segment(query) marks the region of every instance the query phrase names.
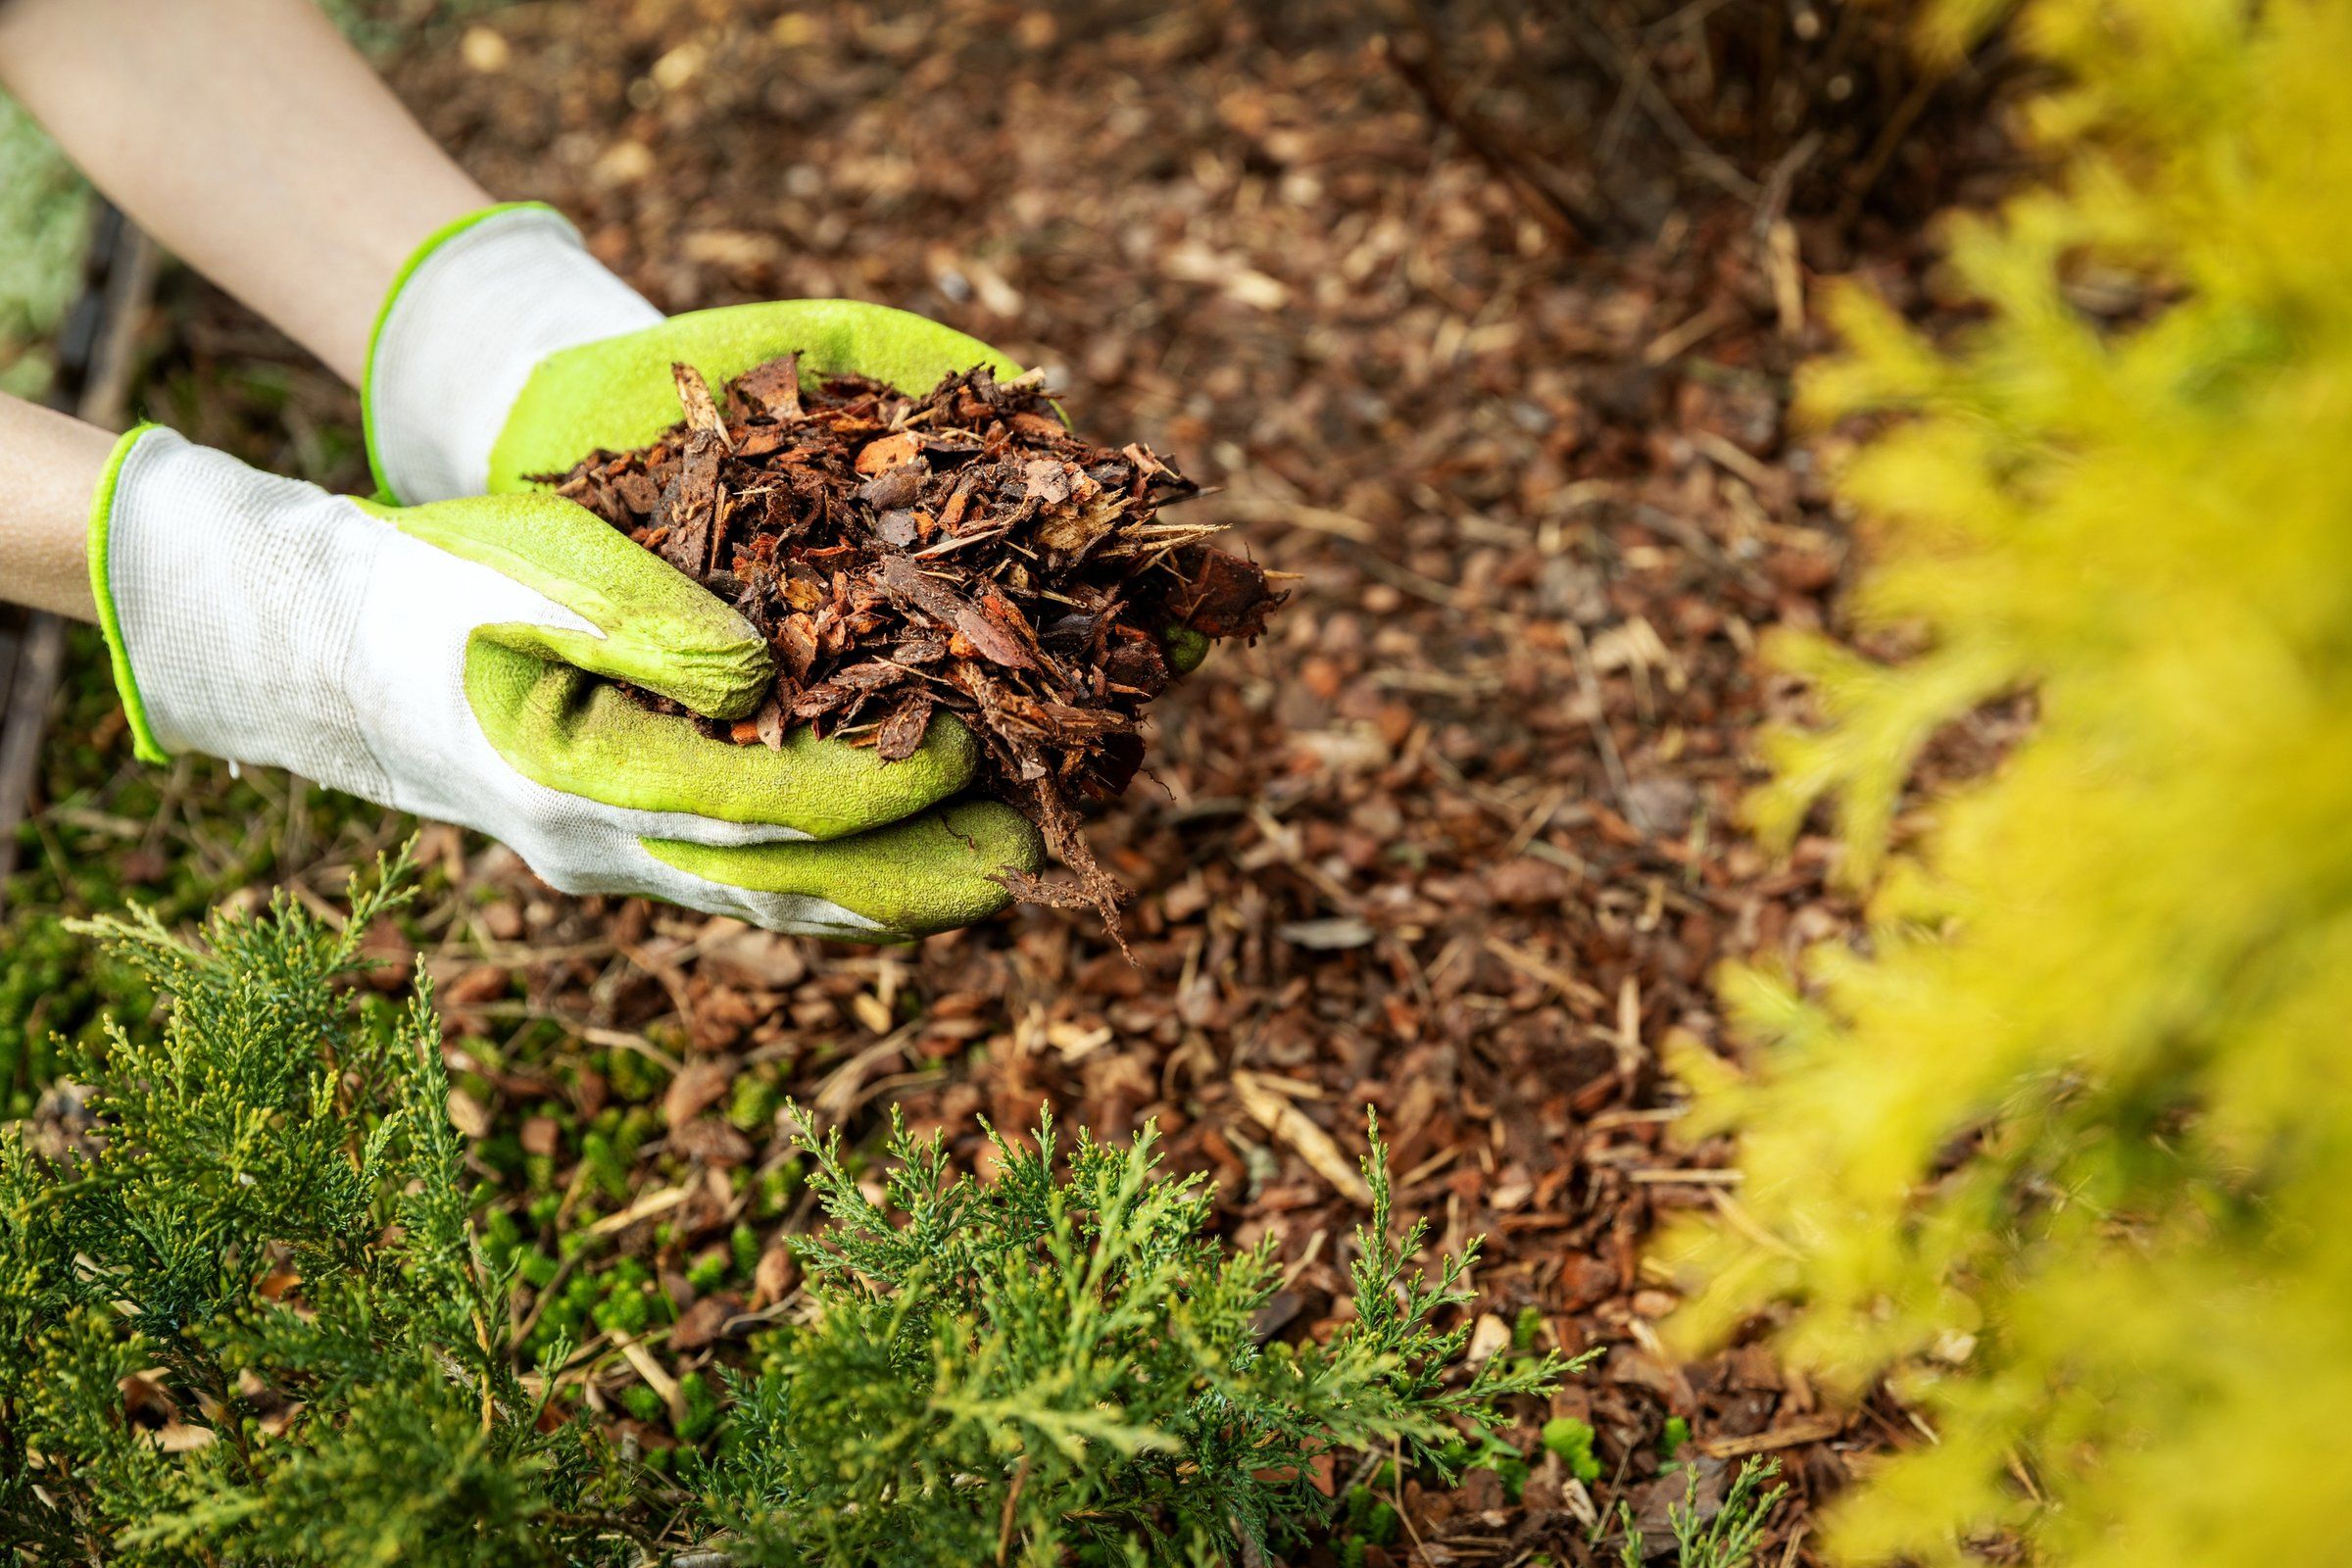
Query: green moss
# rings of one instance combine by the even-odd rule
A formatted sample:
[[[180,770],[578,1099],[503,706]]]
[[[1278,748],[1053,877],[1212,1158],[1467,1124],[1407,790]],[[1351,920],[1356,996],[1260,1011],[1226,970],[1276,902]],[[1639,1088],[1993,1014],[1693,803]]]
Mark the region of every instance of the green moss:
[[[655,1319],[651,1294],[642,1289],[615,1289],[593,1307],[590,1316],[597,1328],[606,1333],[623,1333],[633,1336],[643,1335]]]
[[[732,1086],[726,1117],[738,1130],[750,1134],[761,1131],[771,1124],[781,1098],[772,1077],[759,1072],[740,1075]]]
[[[731,1251],[711,1248],[699,1256],[690,1266],[686,1276],[689,1284],[697,1293],[707,1293],[716,1290],[726,1282],[734,1262]]]
[[[679,1379],[681,1414],[676,1426],[676,1435],[684,1442],[697,1443],[710,1434],[717,1424],[722,1410],[721,1400],[700,1372],[689,1372]]]
[[[781,1217],[796,1198],[803,1184],[803,1175],[797,1160],[788,1160],[780,1166],[759,1173],[752,1197],[751,1211],[755,1218],[765,1221]]]
[[[1545,1449],[1560,1458],[1575,1478],[1589,1485],[1598,1481],[1602,1467],[1594,1451],[1595,1430],[1588,1423],[1573,1417],[1555,1417],[1545,1422],[1541,1431],[1541,1443]]]
[[[506,1211],[494,1209],[483,1218],[482,1227],[485,1247],[510,1252],[518,1247],[522,1239],[519,1225],[512,1214]]]
[[[663,1089],[663,1076],[659,1066],[637,1051],[614,1047],[606,1054],[605,1071],[612,1094],[623,1102],[641,1102],[657,1097]]]
[[[646,1106],[633,1106],[624,1112],[619,1126],[612,1140],[612,1147],[618,1158],[625,1162],[634,1162],[645,1145],[661,1133],[662,1123],[656,1111]]]
[[[601,1134],[591,1133],[583,1138],[581,1148],[581,1176],[609,1200],[616,1204],[627,1201],[630,1192],[627,1166],[615,1149],[613,1141]]]

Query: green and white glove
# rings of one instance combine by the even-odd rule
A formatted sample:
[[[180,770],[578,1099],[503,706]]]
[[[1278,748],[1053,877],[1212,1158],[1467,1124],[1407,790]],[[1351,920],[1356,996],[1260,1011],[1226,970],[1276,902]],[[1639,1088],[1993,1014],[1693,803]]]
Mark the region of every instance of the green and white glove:
[[[565,470],[594,450],[643,446],[681,418],[672,363],[690,363],[713,388],[785,352],[799,352],[805,377],[855,372],[920,395],[944,376],[984,363],[1007,378],[1020,368],[987,344],[911,313],[851,300],[802,300],[716,308],[666,318],[589,255],[572,226],[550,208],[513,203],[463,220],[428,239],[401,274],[378,318],[362,388],[370,460],[383,494],[407,503],[530,489],[529,476]]]
[[[572,226],[549,207],[514,203],[466,218],[428,238],[397,278],[375,324],[362,389],[370,461],[382,495],[410,504],[532,493],[531,476],[564,471],[592,452],[644,446],[680,418],[672,364],[692,364],[713,388],[785,352],[797,352],[806,376],[856,372],[919,394],[944,375],[986,364],[1007,377],[1020,368],[980,341],[909,313],[857,302],[818,300],[736,306],[666,318],[589,255]],[[923,755],[908,762],[877,769],[869,754],[797,734],[773,763],[711,759],[720,778],[748,765],[774,769],[776,786],[827,804],[831,826],[887,819],[960,784],[977,755],[969,731],[946,714],[934,719]],[[893,860],[905,884],[896,896],[923,904],[922,930],[978,917],[1007,901],[999,883],[974,871],[1034,870],[1043,853],[1036,834],[1009,809],[992,804],[957,807],[953,824],[965,836],[908,830]],[[654,851],[667,863],[720,885],[778,892],[805,888],[806,850],[751,846],[705,834],[696,852],[672,843]],[[838,902],[865,910],[884,895],[870,886]],[[707,907],[723,906],[700,889],[662,895]],[[937,897],[938,888],[960,889],[960,900]],[[637,549],[612,534],[612,549]]]
[[[754,628],[730,608],[581,508],[547,495],[476,496],[405,509],[371,505],[259,471],[153,425],[120,442],[92,506],[91,571],[102,621],[140,756],[156,761],[180,749],[282,767],[390,807],[477,828],[509,844],[546,880],[564,891],[644,894],[786,931],[870,941],[902,941],[981,918],[1010,902],[997,874],[1038,864],[1038,834],[1014,810],[991,801],[941,805],[968,784],[977,757],[969,732],[937,723],[914,758],[886,765],[871,753],[799,734],[778,750],[709,740],[685,717],[654,713],[597,675],[631,681],[719,719],[747,714],[769,677],[771,654]]]

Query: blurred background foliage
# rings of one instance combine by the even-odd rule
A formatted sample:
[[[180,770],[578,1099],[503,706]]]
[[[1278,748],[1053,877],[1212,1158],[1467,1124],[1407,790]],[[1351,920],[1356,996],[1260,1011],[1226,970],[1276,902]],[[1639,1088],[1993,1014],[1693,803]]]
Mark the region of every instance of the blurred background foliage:
[[[0,235],[6,238],[0,245],[0,391],[36,398],[46,389],[53,367],[45,343],[78,286],[90,201],[88,189],[42,132],[13,101],[0,96]]]
[[[2309,0],[2034,0],[2015,31],[2057,74],[2030,121],[2061,175],[1945,232],[1952,276],[1983,308],[1977,323],[1934,338],[1859,288],[1837,307],[1846,346],[1805,384],[1816,416],[1875,419],[1842,487],[1867,518],[1868,564],[1851,603],[1863,630],[1907,642],[1917,657],[1882,662],[1822,637],[1782,641],[1774,657],[1810,681],[1822,723],[1767,736],[1774,780],[1753,799],[1753,824],[1782,844],[1832,800],[1853,882],[1876,888],[1869,944],[1824,946],[1795,974],[1735,969],[1726,983],[1761,1054],[1754,1076],[1703,1095],[1704,1124],[1742,1129],[1744,1224],[1690,1239],[1705,1294],[1684,1325],[1698,1340],[1774,1306],[1785,1350],[1854,1387],[1887,1372],[1933,1433],[1844,1500],[1831,1537],[1849,1561],[1963,1562],[2016,1537],[2071,1568],[2342,1560],[2352,1459],[2325,1437],[2352,1395],[2352,1231],[2343,1223],[2352,1171],[2344,1021],[2352,1006],[2352,207],[2351,10]],[[1930,740],[1985,704],[2022,692],[2039,710],[2028,737],[1977,778],[1932,799],[1909,786]]]

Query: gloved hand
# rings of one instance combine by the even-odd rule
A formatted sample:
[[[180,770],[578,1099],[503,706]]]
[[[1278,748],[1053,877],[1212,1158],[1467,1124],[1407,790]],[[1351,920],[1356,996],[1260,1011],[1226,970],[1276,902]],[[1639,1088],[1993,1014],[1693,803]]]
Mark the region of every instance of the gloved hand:
[[[936,722],[914,758],[886,765],[870,752],[795,735],[779,750],[709,740],[685,717],[657,714],[594,675],[625,679],[718,718],[748,713],[768,679],[771,654],[752,626],[717,599],[574,504],[546,495],[477,496],[402,509],[367,504],[255,470],[157,426],[142,426],[120,442],[93,504],[90,559],[95,598],[140,756],[156,761],[176,748],[280,766],[391,807],[478,828],[510,844],[545,880],[565,891],[645,894],[787,931],[875,941],[904,940],[981,918],[1010,902],[996,873],[1036,866],[1043,847],[1020,814],[992,801],[940,806],[969,782],[977,753],[968,731]]]
[[[856,372],[920,392],[948,373],[985,363],[1008,376],[1019,368],[985,344],[909,313],[848,301],[799,301],[710,310],[668,319],[589,256],[571,225],[544,205],[513,204],[468,217],[428,239],[400,273],[378,317],[362,387],[369,458],[382,494],[406,503],[530,492],[529,476],[564,470],[591,452],[643,446],[680,418],[672,363],[692,364],[714,389],[756,365],[797,349],[805,374]],[[750,765],[774,771],[777,787],[823,795],[843,820],[883,821],[962,785],[977,760],[977,743],[951,714],[934,718],[923,753],[906,762],[877,766],[871,754],[797,732],[772,761],[746,761],[717,755],[765,750],[715,745],[706,754],[716,778]],[[984,916],[1009,900],[988,873],[1037,868],[1043,846],[1025,820],[994,803],[956,808],[957,827],[984,826],[967,844],[937,833],[913,834],[893,862],[926,909],[921,930]],[[735,888],[778,891],[803,887],[806,851],[701,837],[707,848],[662,848],[665,861]],[[697,891],[662,895],[705,907],[724,906]],[[924,893],[942,885],[962,890],[958,900]],[[610,547],[645,554],[608,529]],[[863,893],[869,906],[886,895],[877,886]]]
[[[379,314],[362,388],[370,460],[384,494],[406,503],[529,489],[528,476],[565,470],[592,451],[642,447],[681,417],[671,364],[692,364],[715,392],[741,372],[789,351],[799,351],[804,375],[858,373],[920,395],[946,374],[985,364],[1006,378],[1020,368],[985,343],[908,312],[850,300],[805,300],[723,307],[667,318],[588,255],[571,224],[544,205],[513,203],[467,218],[429,239],[404,270]]]

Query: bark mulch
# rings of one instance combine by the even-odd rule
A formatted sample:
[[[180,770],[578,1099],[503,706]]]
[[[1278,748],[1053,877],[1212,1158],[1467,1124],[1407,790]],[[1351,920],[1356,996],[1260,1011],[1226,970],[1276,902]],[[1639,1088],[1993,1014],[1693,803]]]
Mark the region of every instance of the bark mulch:
[[[1025,808],[1076,881],[1061,885],[1012,871],[1004,881],[1029,901],[1094,909],[1121,947],[1118,883],[1094,859],[1071,803],[1118,800],[1142,763],[1141,710],[1167,688],[1182,655],[1172,640],[1256,639],[1284,597],[1255,564],[1206,544],[1224,524],[1160,518],[1162,505],[1198,494],[1198,486],[1137,443],[1113,451],[1072,435],[1035,372],[1002,384],[984,365],[946,377],[920,397],[856,376],[828,376],[804,390],[797,353],[787,352],[728,383],[723,407],[694,368],[673,366],[683,418],[648,448],[588,456],[567,472],[539,477],[733,605],[776,651],[778,675],[753,713],[730,724],[702,720],[715,735],[778,748],[802,724],[902,762],[918,751],[937,710],[956,714],[981,741],[981,785]],[[641,701],[677,712],[681,706],[639,691]]]

